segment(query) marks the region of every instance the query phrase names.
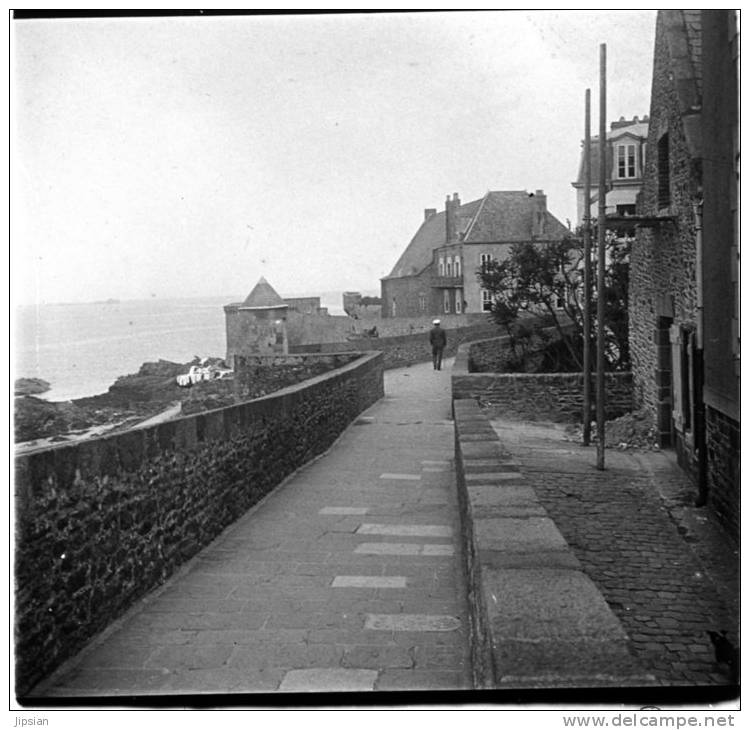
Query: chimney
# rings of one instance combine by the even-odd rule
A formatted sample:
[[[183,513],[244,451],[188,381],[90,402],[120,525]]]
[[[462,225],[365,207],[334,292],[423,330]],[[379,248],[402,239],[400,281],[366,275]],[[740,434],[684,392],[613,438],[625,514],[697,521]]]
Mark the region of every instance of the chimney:
[[[547,207],[546,203],[547,199],[543,190],[536,190],[534,194],[530,196],[532,207],[532,236],[542,238],[545,234],[546,211]]]
[[[432,208],[427,208],[429,209],[424,209],[424,220],[426,221],[436,215],[437,211],[436,209]]]
[[[446,243],[450,243],[455,241],[457,237],[456,230],[456,222],[457,194],[454,194],[454,198],[452,201],[449,194],[446,198],[445,208],[446,212]]]

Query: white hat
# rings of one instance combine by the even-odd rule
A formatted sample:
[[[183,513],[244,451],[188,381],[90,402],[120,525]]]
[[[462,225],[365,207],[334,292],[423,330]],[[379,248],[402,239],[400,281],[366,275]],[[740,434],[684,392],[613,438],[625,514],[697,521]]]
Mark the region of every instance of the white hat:
[[[433,324],[440,324],[440,319],[434,319],[433,322]]]

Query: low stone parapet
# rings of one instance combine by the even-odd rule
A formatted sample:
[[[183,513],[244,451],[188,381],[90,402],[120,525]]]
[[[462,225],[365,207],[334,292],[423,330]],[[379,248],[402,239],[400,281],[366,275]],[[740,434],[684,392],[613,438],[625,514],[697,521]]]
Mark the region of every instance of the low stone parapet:
[[[507,346],[508,337],[501,337],[488,340],[464,344],[459,347],[452,371],[452,391],[454,399],[476,399],[487,405],[496,412],[508,417],[530,420],[547,420],[561,422],[581,422],[583,407],[583,373],[513,373],[471,372],[471,353],[475,348],[485,353],[484,358],[489,358],[487,352],[492,344],[500,351]],[[632,411],[633,403],[632,376],[630,372],[605,372],[605,413],[607,419],[613,419]],[[592,373],[591,384],[593,398],[596,393],[596,374]]]
[[[432,356],[428,330],[397,336],[365,338],[336,343],[326,342],[289,347],[290,353],[315,352],[325,353],[344,352],[351,350],[375,350],[383,352],[385,369],[408,366],[416,363],[430,361]],[[456,354],[464,344],[482,338],[486,338],[497,333],[499,329],[497,325],[485,323],[451,329],[445,327],[447,335],[447,345],[443,354],[444,359]]]
[[[16,674],[19,697],[152,589],[164,582],[172,573],[302,465],[326,451],[360,413],[383,396],[383,354],[369,352],[336,369],[258,399],[117,434],[19,455],[15,461],[16,550],[15,554]]]
[[[628,650],[628,636],[593,582],[586,576],[572,551],[536,496],[534,487],[513,460],[474,399],[453,400],[456,441],[456,469],[469,590],[472,660],[475,688],[522,689],[572,687],[618,687],[651,684],[654,678],[645,675]]]

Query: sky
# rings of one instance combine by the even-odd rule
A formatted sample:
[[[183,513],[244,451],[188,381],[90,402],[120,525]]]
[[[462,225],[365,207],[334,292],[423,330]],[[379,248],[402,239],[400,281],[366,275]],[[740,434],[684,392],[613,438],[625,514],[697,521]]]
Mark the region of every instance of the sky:
[[[545,190],[549,210],[562,222],[575,222],[575,180],[584,130],[584,89],[592,89],[592,135],[598,132],[599,44],[607,43],[607,120],[648,115],[656,12],[563,10],[203,17],[12,21],[11,38],[11,295],[16,304],[131,299],[246,295],[263,275],[281,295],[351,290],[376,292],[423,220],[425,208],[443,209],[446,195],[457,192],[464,203],[481,197],[489,190]]]

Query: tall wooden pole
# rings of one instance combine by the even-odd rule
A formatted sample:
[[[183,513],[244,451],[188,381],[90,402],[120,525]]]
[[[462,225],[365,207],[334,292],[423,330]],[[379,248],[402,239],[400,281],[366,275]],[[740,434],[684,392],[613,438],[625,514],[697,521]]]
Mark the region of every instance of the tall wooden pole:
[[[598,244],[597,316],[597,437],[597,468],[601,470],[605,468],[604,462],[605,442],[605,393],[604,370],[605,286],[605,250],[606,176],[606,44],[600,44],[600,95],[599,128],[599,165],[598,220],[597,228]]]
[[[584,175],[584,191],[583,240],[584,246],[583,343],[583,445],[590,446],[591,428],[591,209],[591,150],[590,127],[590,89],[586,89],[585,98]]]

